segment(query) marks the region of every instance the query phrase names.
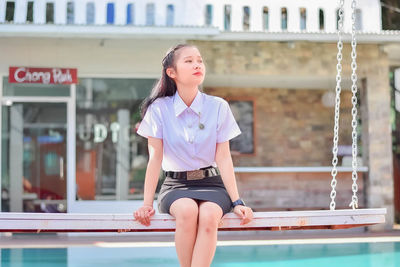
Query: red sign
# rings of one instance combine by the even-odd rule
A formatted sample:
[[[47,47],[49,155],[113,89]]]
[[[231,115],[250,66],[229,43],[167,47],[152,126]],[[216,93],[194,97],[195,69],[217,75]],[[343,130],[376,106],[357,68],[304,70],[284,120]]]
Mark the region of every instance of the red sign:
[[[77,69],[61,68],[41,68],[19,67],[9,67],[9,83],[29,83],[52,84],[77,84]]]

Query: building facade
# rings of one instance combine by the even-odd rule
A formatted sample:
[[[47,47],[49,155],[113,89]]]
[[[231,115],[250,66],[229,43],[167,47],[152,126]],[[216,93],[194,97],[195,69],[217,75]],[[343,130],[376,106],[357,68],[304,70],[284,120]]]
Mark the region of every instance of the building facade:
[[[280,210],[329,209],[333,131],[333,109],[337,56],[337,23],[338,11],[336,1],[285,0],[223,1],[160,1],[95,0],[89,1],[1,0],[0,7],[1,138],[1,211],[72,212],[131,212],[142,204],[143,183],[147,160],[147,142],[135,133],[135,127],[140,120],[139,106],[160,76],[161,60],[168,48],[178,43],[191,43],[198,47],[205,61],[207,72],[202,91],[228,99],[243,134],[230,142],[240,194],[255,211]],[[359,1],[356,12],[358,84],[359,92],[358,134],[359,140],[358,194],[360,207],[370,208],[387,207],[387,224],[370,229],[391,229],[395,221],[391,128],[391,97],[389,73],[400,65],[398,32],[381,31],[381,8],[378,0]],[[337,208],[347,208],[351,200],[351,139],[350,44],[351,16],[350,1],[345,1],[344,24],[343,75],[339,157]],[[70,74],[77,71],[77,78],[69,83]]]

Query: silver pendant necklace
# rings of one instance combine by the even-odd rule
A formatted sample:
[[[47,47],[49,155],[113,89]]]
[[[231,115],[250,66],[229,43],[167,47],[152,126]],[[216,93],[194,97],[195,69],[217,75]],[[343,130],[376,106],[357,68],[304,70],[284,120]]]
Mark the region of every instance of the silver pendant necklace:
[[[197,113],[199,114],[199,122],[198,126],[200,130],[203,130],[205,127],[203,123],[201,123],[201,112]]]

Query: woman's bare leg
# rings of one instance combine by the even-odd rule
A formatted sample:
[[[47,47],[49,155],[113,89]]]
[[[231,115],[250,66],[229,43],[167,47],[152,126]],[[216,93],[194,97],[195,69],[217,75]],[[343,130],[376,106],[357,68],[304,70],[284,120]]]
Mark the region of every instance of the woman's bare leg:
[[[176,220],[175,243],[177,254],[181,267],[190,267],[191,265],[193,250],[196,238],[197,231],[198,211],[199,211],[197,202],[195,200],[188,198],[180,198],[172,203],[170,210],[171,214]]]
[[[215,203],[207,201],[205,202],[201,202],[199,206],[199,220],[198,225],[197,236],[194,248],[192,260],[191,267],[209,267],[213,259],[216,249],[218,226],[223,214],[221,207]]]

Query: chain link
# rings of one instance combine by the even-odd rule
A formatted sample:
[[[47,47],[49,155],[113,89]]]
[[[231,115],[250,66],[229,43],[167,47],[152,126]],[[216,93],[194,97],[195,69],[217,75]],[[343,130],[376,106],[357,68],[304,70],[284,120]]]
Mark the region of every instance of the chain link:
[[[357,73],[356,75],[357,65],[356,61],[357,57],[356,48],[357,44],[356,39],[356,31],[355,27],[356,13],[356,0],[352,0],[351,7],[352,9],[351,24],[352,22],[351,43],[352,50],[351,55],[352,60],[351,65],[352,72],[351,77],[352,85],[351,89],[352,93],[351,103],[352,101],[352,120],[351,124],[352,128],[352,189],[353,193],[351,202],[349,206],[354,209],[358,208],[358,200],[357,195],[358,187],[356,182],[358,177],[357,172],[357,154],[358,150],[357,143],[357,128],[358,124],[357,119]],[[332,186],[331,197],[330,210],[335,210],[336,205],[335,201],[337,180],[336,181],[338,157],[337,159],[339,135],[340,102],[341,84],[341,75],[342,67],[341,62],[343,57],[342,54],[343,44],[342,40],[344,4],[344,0],[339,0],[339,11],[338,34],[338,42],[337,46],[338,50],[337,58],[338,62],[337,65],[336,88],[335,111],[335,121],[334,128],[333,149],[332,169],[331,173],[332,177],[331,188]]]
[[[343,57],[342,54],[343,45],[342,38],[344,11],[343,6],[344,8],[344,0],[340,0],[339,9],[338,34],[338,41],[337,46],[338,50],[337,57],[337,62],[336,89],[335,105],[334,128],[333,147],[332,151],[333,155],[332,164],[332,169],[331,173],[332,177],[331,186],[332,188],[330,196],[331,197],[330,210],[335,210],[336,205],[335,200],[336,194],[336,190],[335,190],[337,183],[336,177],[337,173],[337,166],[338,160],[337,155],[338,151],[339,131],[340,104],[341,84],[341,75],[342,67],[341,62]]]
[[[353,182],[352,187],[353,194],[351,203],[348,205],[354,209],[358,208],[358,200],[357,195],[358,187],[356,182],[358,177],[357,172],[357,154],[358,150],[357,145],[357,123],[358,125],[357,118],[357,77],[356,70],[357,68],[356,57],[357,59],[356,48],[357,45],[355,33],[356,34],[355,24],[356,16],[356,0],[352,0],[351,6],[352,10],[352,39],[351,43],[352,49],[351,55],[352,61],[351,65],[352,73],[351,77],[352,83],[351,92],[352,90],[352,100],[351,98],[352,104],[352,124],[351,122],[352,128],[352,178]]]

